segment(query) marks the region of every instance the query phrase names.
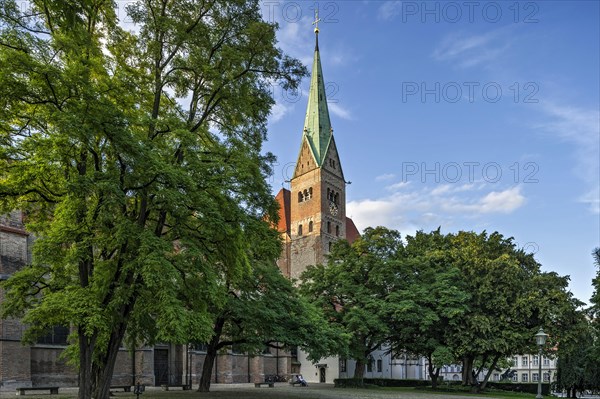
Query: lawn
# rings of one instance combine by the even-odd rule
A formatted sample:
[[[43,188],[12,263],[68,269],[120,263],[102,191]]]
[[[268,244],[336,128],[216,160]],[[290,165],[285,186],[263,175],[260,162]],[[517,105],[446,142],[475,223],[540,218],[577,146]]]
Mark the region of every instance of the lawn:
[[[374,388],[370,389],[334,388],[330,385],[313,384],[308,387],[291,387],[285,383],[279,383],[273,388],[263,387],[258,389],[249,384],[225,385],[214,385],[209,393],[201,393],[194,391],[164,391],[159,388],[149,387],[138,399],[270,399],[359,399],[411,399],[442,398],[447,397],[455,399],[479,399],[490,398],[533,399],[536,395],[499,391],[490,392],[482,394],[471,394],[467,392],[453,391],[434,391],[424,388],[417,389],[409,387],[397,388]],[[51,395],[40,393],[25,395],[25,398],[46,399],[73,399],[77,397],[77,389],[61,389],[59,395]],[[113,399],[137,399],[133,393],[114,392]],[[1,398],[15,397],[14,391],[5,391],[0,393]]]

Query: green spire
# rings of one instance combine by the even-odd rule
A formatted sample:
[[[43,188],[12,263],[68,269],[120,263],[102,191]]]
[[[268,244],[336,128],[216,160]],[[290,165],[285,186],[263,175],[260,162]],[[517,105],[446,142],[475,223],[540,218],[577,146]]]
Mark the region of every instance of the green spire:
[[[315,29],[316,41],[310,88],[307,108],[304,126],[304,134],[307,138],[318,166],[322,166],[326,152],[332,137],[332,131],[327,104],[324,80],[321,65],[318,44],[318,25]],[[316,21],[318,23],[318,15]]]

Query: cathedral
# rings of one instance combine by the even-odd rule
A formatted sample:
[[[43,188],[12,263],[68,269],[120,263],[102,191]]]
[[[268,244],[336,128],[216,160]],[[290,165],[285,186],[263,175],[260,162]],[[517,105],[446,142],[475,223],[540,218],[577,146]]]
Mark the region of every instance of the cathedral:
[[[360,235],[353,221],[346,216],[346,183],[329,115],[318,43],[319,30],[316,26],[314,56],[308,101],[297,161],[289,190],[283,187],[275,197],[280,206],[280,219],[277,228],[284,244],[278,265],[284,276],[296,280],[308,266],[324,262],[334,240],[345,239],[352,242]],[[25,327],[17,320],[0,320],[0,390],[11,390],[17,387],[46,386],[77,386],[77,373],[59,356],[67,345],[68,328],[56,327],[48,336],[42,337],[35,345],[25,346],[20,343]],[[229,352],[219,354],[214,364],[212,383],[236,383],[263,382],[266,375],[288,376],[292,373],[302,373],[308,382],[332,383],[333,379],[351,375],[345,360],[334,358],[324,359],[315,364],[307,360],[305,352],[294,350],[290,352],[274,350],[259,357],[250,357],[232,348]],[[135,384],[138,380],[147,385],[198,384],[206,352],[202,345],[188,346],[165,344],[137,349],[133,354],[123,349],[119,355],[113,378],[113,385]],[[7,279],[14,272],[28,263],[31,255],[32,236],[25,230],[22,212],[16,211],[0,218],[0,279]]]

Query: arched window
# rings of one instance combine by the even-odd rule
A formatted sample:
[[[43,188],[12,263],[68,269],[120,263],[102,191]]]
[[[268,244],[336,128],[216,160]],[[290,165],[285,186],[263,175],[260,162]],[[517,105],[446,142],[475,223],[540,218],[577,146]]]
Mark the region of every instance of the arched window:
[[[302,231],[302,224],[299,224],[298,227],[298,235],[301,236],[302,236],[303,232]]]
[[[305,189],[304,192],[304,196],[305,200],[309,200],[310,198],[310,196],[308,190]]]
[[[334,199],[334,203],[337,205],[339,205],[339,193],[335,193]]]
[[[336,225],[336,236],[339,236],[340,234],[340,226],[338,225]]]
[[[308,231],[309,233],[313,231],[313,221],[309,221],[308,227]]]
[[[331,233],[331,222],[329,221],[327,221],[327,233]]]
[[[311,186],[308,191],[309,192],[309,196],[312,198],[313,193],[313,189]]]
[[[304,202],[303,201],[304,196],[303,196],[302,192],[298,192],[298,200],[299,204],[300,202]]]

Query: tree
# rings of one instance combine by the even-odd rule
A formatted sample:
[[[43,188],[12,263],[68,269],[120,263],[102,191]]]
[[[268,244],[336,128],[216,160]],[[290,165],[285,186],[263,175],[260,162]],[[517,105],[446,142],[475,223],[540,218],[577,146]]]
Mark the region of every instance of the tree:
[[[174,342],[203,341],[211,335],[211,318],[202,300],[219,291],[218,282],[225,276],[231,281],[240,280],[250,269],[245,229],[258,221],[267,223],[275,217],[276,208],[265,180],[274,157],[260,153],[272,100],[268,86],[274,81],[293,88],[307,70],[275,47],[275,26],[261,20],[258,1],[144,0],[131,5],[127,12],[138,29],[135,34],[119,27],[112,0],[61,1],[57,0],[33,0],[29,11],[21,11],[15,1],[8,0],[0,5],[0,213],[22,208],[27,214],[27,228],[38,238],[34,246],[32,264],[14,275],[3,286],[6,291],[3,316],[21,316],[30,327],[25,339],[32,339],[54,325],[72,326],[74,331],[70,353],[79,368],[81,399],[107,399],[116,356],[126,333],[133,344],[158,339]]]
[[[441,366],[453,363],[455,359],[454,354],[449,346],[450,335],[455,328],[455,323],[468,308],[469,294],[462,288],[463,284],[460,277],[460,271],[448,261],[449,236],[442,235],[439,229],[430,233],[419,231],[413,236],[406,236],[402,260],[404,272],[396,276],[396,285],[389,299],[400,306],[400,311],[393,315],[390,341],[392,353],[406,352],[425,357],[428,361],[428,372],[432,381],[432,387],[436,389]]]
[[[340,240],[335,243],[325,265],[310,266],[301,277],[301,292],[314,304],[323,310],[330,323],[345,334],[349,339],[347,348],[339,350],[338,355],[356,360],[356,365],[354,377],[362,379],[365,365],[370,354],[388,340],[390,333],[389,319],[396,309],[389,299],[394,280],[401,243],[399,233],[382,227],[366,228],[363,235],[350,245],[346,240]]]
[[[316,360],[331,353],[338,344],[338,334],[330,330],[326,321],[320,311],[301,297],[290,281],[282,275],[275,264],[259,264],[254,267],[252,275],[239,284],[237,288],[229,287],[227,299],[216,316],[213,326],[213,334],[208,341],[206,358],[203,364],[202,374],[198,391],[209,392],[213,365],[218,351],[229,346],[236,346],[250,355],[259,355],[266,347],[281,350],[288,350],[293,347],[299,346],[310,354]]]

